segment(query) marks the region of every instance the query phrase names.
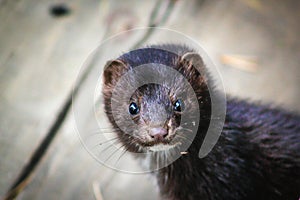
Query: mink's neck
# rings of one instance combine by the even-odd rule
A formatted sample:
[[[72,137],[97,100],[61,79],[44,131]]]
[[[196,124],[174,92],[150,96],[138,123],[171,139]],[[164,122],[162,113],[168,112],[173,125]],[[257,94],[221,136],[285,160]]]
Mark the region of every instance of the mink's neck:
[[[208,186],[205,180],[206,176],[204,172],[207,167],[207,163],[203,160],[198,157],[200,149],[207,131],[210,123],[211,109],[211,102],[209,94],[206,94],[199,103],[200,115],[199,127],[196,135],[192,143],[188,149],[187,154],[183,155],[171,164],[168,166],[160,170],[157,176],[158,180],[158,184],[160,185],[161,194],[166,195],[166,197],[172,199],[176,199],[180,197],[184,197],[184,199],[194,199],[194,194],[190,194],[189,188],[192,188],[186,186],[198,187],[197,188],[198,193],[197,197],[205,199],[208,199],[209,195]],[[184,191],[184,187],[188,189],[187,191]]]

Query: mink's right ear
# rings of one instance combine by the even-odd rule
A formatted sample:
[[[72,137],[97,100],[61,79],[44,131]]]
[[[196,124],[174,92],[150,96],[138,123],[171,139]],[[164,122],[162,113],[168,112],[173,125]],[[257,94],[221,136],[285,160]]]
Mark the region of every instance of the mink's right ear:
[[[117,60],[108,61],[105,66],[104,68],[103,77],[104,85],[115,85],[118,81],[121,76],[125,74],[126,71],[128,71],[128,65],[124,62],[120,60],[117,59]]]

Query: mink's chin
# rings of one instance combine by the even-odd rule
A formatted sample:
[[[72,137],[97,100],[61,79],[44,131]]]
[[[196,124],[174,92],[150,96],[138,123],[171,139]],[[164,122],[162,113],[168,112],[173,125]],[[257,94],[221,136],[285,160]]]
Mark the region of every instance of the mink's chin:
[[[178,142],[177,143],[173,141],[174,137],[174,136],[169,137],[159,140],[154,140],[148,141],[139,139],[138,143],[139,143],[140,146],[150,151],[158,151],[167,150],[172,148],[176,146],[177,146]]]
[[[161,143],[153,146],[147,147],[147,151],[148,150],[152,152],[161,151],[166,151],[171,149],[175,147],[177,145],[175,144],[163,144]]]
[[[160,140],[144,141],[140,142],[140,145],[145,147],[149,147],[157,145],[170,145],[170,143],[171,141],[167,139],[162,139],[164,140]]]

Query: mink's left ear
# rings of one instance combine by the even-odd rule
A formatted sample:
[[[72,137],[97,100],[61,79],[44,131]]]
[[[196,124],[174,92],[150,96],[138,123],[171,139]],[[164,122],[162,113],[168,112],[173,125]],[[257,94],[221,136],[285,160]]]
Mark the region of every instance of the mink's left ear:
[[[181,56],[180,62],[187,66],[187,70],[191,72],[195,70],[197,70],[199,74],[203,77],[207,77],[205,76],[207,75],[205,65],[202,58],[198,53],[192,52],[188,52]]]

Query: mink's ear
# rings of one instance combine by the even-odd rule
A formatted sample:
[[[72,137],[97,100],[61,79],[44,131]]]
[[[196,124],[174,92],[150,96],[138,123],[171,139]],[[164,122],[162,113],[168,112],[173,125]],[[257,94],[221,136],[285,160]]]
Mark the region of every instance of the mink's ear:
[[[117,59],[117,60],[108,61],[105,66],[104,68],[103,77],[103,81],[104,85],[115,85],[118,81],[121,76],[128,70],[128,67],[126,63],[122,61]]]
[[[207,78],[208,74],[204,63],[202,58],[198,53],[192,52],[188,52],[181,56],[180,62],[185,66],[185,70],[191,75],[189,75],[192,79],[192,77],[196,79],[200,77],[200,78],[205,80]]]
[[[198,53],[192,52],[187,52],[189,53],[185,53],[181,58],[181,62],[187,62],[194,66],[195,67],[199,70],[201,71],[199,72],[204,72],[205,68],[204,70],[205,66],[204,68],[204,63],[201,57]]]

